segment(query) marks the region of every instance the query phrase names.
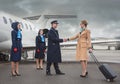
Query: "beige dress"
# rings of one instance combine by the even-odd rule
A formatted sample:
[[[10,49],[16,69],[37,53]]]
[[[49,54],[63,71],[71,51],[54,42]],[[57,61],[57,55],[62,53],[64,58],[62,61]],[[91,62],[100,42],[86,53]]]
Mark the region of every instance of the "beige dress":
[[[73,40],[78,39],[77,41],[76,54],[76,60],[79,61],[84,60],[88,60],[88,52],[87,52],[90,47],[91,49],[91,43],[90,30],[86,29],[80,34],[79,32],[76,36],[69,38],[69,40]]]

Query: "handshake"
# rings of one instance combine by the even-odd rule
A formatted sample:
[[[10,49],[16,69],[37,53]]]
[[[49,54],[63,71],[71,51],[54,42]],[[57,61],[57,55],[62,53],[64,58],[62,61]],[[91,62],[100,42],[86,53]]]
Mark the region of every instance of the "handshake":
[[[69,38],[65,39],[63,39],[63,42],[65,42],[69,41]]]

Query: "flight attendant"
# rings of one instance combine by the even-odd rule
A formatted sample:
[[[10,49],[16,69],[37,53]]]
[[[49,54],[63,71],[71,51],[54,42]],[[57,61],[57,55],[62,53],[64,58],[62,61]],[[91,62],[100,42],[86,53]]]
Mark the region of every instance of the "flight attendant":
[[[91,39],[90,34],[90,30],[87,29],[88,22],[86,20],[82,20],[80,24],[80,32],[75,36],[68,39],[69,40],[73,40],[78,39],[77,42],[76,57],[77,61],[80,61],[81,62],[82,70],[82,74],[79,76],[83,77],[86,77],[88,75],[87,68],[88,54],[87,50],[88,51],[89,49],[89,52],[92,52]]]
[[[41,28],[38,33],[38,36],[36,36],[36,50],[35,54],[36,62],[36,69],[39,70],[39,69],[43,70],[43,61],[45,56],[44,52],[45,54],[46,47],[45,38],[43,34],[43,30]]]
[[[19,61],[21,60],[21,56],[22,44],[22,37],[21,30],[21,26],[19,22],[13,22],[15,23],[11,23],[13,24],[11,25],[13,29],[11,32],[12,44],[11,51],[10,62],[11,60],[11,65],[12,71],[11,69],[12,75],[13,76],[20,76],[19,71]]]

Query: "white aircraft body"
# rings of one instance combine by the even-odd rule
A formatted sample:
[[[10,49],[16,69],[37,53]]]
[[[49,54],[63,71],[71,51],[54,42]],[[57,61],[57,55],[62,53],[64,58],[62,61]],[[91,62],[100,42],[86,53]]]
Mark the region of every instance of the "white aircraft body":
[[[21,23],[21,27],[23,36],[22,44],[23,42],[23,48],[25,48],[34,47],[35,45],[35,38],[37,34],[38,29],[36,29],[35,25],[32,23],[23,19],[17,17],[9,14],[3,13],[5,12],[0,12],[0,51],[5,51],[10,50],[11,46],[11,34],[12,28],[11,27],[11,23],[17,21]]]
[[[41,28],[45,28],[45,26],[47,23],[48,19],[55,18],[76,18],[76,16],[74,15],[43,15],[42,17],[42,15],[30,17],[27,17],[23,19],[24,18],[20,18],[13,15],[2,12],[0,12],[0,52],[9,52],[10,54],[11,44],[11,33],[12,29],[11,27],[11,23],[17,21],[21,23],[22,34],[23,36],[22,42],[23,44],[23,48],[25,52],[25,53],[29,50],[35,49],[35,38],[38,33],[38,30]],[[92,44],[107,43],[116,42],[120,42],[120,40],[118,39],[114,39],[116,40],[96,40],[92,41]],[[75,46],[77,44],[77,40],[76,42],[70,42],[62,43],[61,46]],[[25,19],[35,20],[37,19],[36,23],[39,24],[40,24],[39,27],[35,24]]]
[[[11,46],[11,33],[12,29],[11,27],[11,23],[17,21],[21,23],[22,34],[23,36],[22,40],[24,52],[25,51],[32,49],[35,49],[35,37],[37,36],[38,32],[38,31],[41,27],[41,29],[45,28],[45,25],[48,23],[46,22],[50,19],[61,18],[65,19],[63,18],[76,18],[76,15],[41,15],[29,17],[24,18],[20,18],[13,15],[2,12],[0,12],[0,52],[10,52]],[[33,23],[29,20],[37,20],[35,21],[37,22]],[[39,26],[37,25],[38,23],[39,25]]]

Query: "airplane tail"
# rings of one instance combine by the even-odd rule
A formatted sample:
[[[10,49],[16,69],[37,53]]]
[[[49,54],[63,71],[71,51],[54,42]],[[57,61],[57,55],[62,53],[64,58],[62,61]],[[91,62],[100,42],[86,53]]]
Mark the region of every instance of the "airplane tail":
[[[46,25],[48,20],[51,19],[64,19],[77,18],[77,15],[36,15],[38,16],[26,17],[23,19],[36,20],[36,24],[40,24],[40,28],[44,29]]]
[[[36,22],[36,24],[39,24],[42,29],[44,29],[49,19],[50,18],[45,18],[44,14],[43,16],[42,14]]]

